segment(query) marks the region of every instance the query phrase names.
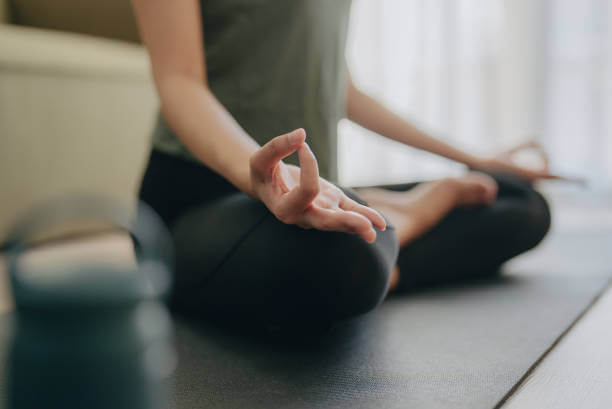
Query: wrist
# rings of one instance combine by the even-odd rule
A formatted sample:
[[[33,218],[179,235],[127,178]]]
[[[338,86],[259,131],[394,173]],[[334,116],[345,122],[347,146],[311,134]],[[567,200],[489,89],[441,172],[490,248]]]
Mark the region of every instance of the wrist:
[[[478,156],[470,155],[468,154],[463,162],[468,168],[472,169],[477,168],[481,168],[485,167],[485,165],[486,159],[482,157]]]
[[[241,163],[241,164],[232,168],[228,169],[224,175],[221,175],[229,182],[239,190],[252,198],[257,199],[257,195],[253,188],[253,184],[251,175],[251,171],[248,159],[239,162],[246,162],[246,167]]]
[[[256,189],[254,188],[253,177],[252,178],[250,167],[249,167],[246,172],[246,176],[242,178],[243,181],[240,189],[246,194],[252,198],[256,200],[260,200],[259,196],[257,193]]]

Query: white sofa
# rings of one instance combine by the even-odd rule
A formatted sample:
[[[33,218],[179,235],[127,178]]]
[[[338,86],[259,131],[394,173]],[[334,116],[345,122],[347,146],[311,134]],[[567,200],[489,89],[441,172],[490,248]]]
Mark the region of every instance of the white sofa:
[[[11,224],[28,208],[42,200],[75,191],[89,191],[130,200],[135,196],[149,147],[149,136],[158,104],[152,83],[146,52],[132,35],[134,28],[124,28],[133,21],[126,17],[114,19],[106,14],[106,23],[90,14],[98,11],[81,7],[76,14],[70,4],[98,4],[79,0],[0,0],[0,123],[0,244],[4,240]],[[124,13],[130,0],[110,0],[99,3],[106,7],[116,3],[116,9]],[[108,30],[100,34],[110,38],[115,28],[119,36],[132,41],[103,38],[94,30],[103,31],[105,26]],[[87,34],[58,30],[63,23],[71,30],[84,30]],[[39,27],[34,27],[22,20],[34,21]],[[115,21],[123,22],[123,29],[119,29]],[[97,24],[87,24],[87,18],[91,19]]]

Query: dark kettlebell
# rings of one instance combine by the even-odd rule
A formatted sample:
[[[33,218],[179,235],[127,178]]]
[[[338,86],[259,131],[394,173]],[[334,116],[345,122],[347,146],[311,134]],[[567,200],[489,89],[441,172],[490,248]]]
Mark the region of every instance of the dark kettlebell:
[[[17,223],[9,236],[8,265],[16,309],[16,318],[9,359],[8,388],[8,408],[13,409],[103,409],[148,409],[169,407],[168,377],[174,370],[176,358],[172,340],[172,328],[169,314],[162,300],[171,285],[169,267],[171,252],[169,236],[156,214],[144,204],[139,204],[136,218],[132,216],[131,208],[106,199],[80,196],[48,203],[35,209]],[[129,232],[137,250],[137,262],[132,271],[102,262],[91,263],[75,262],[72,266],[33,268],[23,262],[23,253],[30,247],[29,240],[37,234],[61,223],[81,219],[109,222]]]

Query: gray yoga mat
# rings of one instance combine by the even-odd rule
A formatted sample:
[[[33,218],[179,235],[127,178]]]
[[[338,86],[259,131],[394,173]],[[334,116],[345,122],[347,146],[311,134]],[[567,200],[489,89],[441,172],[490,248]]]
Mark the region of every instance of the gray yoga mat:
[[[178,408],[443,408],[494,408],[532,366],[585,310],[604,289],[612,275],[612,234],[568,234],[553,236],[539,249],[510,265],[500,279],[429,290],[389,299],[374,312],[340,326],[324,336],[299,342],[241,335],[185,320],[176,321],[180,362],[172,384]]]
[[[297,341],[240,334],[184,319],[176,319],[179,366],[171,381],[176,408],[357,408],[494,408],[535,363],[604,289],[612,274],[612,234],[555,234],[537,250],[509,265],[505,274],[498,279],[429,290],[390,299],[372,313],[345,323],[323,336]],[[0,315],[0,355],[6,354],[5,346],[11,314]],[[4,358],[0,362],[0,395],[6,397]]]

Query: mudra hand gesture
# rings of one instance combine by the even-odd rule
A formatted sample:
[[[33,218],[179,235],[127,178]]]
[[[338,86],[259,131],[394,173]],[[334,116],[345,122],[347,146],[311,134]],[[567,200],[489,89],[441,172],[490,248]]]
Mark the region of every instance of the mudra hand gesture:
[[[498,153],[492,157],[480,159],[474,168],[489,171],[499,171],[511,173],[521,177],[526,180],[532,182],[541,179],[565,179],[560,176],[550,172],[547,155],[540,144],[534,141],[529,141],[517,145],[511,148]],[[514,158],[516,154],[528,150],[536,152],[541,159],[543,165],[538,169],[534,169],[521,166],[515,163]]]
[[[287,134],[276,137],[267,143],[252,155],[250,159],[251,182],[253,194],[266,205],[269,210],[281,221],[288,224],[294,224],[307,229],[313,228],[321,230],[344,232],[358,235],[371,244],[376,238],[375,227],[381,230],[386,228],[385,219],[375,210],[356,202],[344,194],[342,190],[319,176],[317,161],[305,140],[306,136],[304,129],[297,129]],[[298,150],[300,167],[284,164],[281,159]]]

